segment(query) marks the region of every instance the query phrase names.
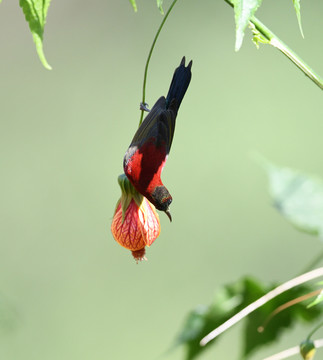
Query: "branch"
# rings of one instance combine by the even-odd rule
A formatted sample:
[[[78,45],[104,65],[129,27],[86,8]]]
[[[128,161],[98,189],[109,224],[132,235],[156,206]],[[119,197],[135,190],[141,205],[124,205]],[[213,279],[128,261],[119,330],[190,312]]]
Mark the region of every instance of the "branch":
[[[277,353],[271,356],[264,359],[262,360],[282,360],[290,357],[294,355],[300,354],[300,348],[299,346],[295,346],[295,347],[290,348],[279,353]],[[315,348],[318,348],[323,347],[323,339],[319,339],[314,341]]]
[[[291,49],[281,40],[268,28],[259,20],[253,16],[250,20],[250,22],[259,32],[264,38],[264,42],[268,43],[273,46],[279,50],[295,64],[304,74],[308,77],[323,91],[323,79],[300,58],[295,52]],[[224,0],[232,7],[234,7],[230,0]]]
[[[200,341],[200,345],[204,346],[210,341],[228,329],[248,315],[274,298],[284,292],[303,283],[307,282],[316,278],[323,276],[323,267],[322,267],[301,275],[288,281],[277,287],[260,298],[246,307],[207,335]]]
[[[269,40],[269,44],[275,47],[279,50],[295,64],[304,74],[308,77],[323,91],[323,79],[317,74],[291,49],[260,21],[256,17],[252,17],[250,21],[262,35]]]

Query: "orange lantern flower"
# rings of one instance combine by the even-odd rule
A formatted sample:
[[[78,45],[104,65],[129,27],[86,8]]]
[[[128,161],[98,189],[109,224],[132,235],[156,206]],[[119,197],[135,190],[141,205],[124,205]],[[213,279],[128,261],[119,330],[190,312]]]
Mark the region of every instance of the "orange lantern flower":
[[[160,234],[160,226],[159,217],[154,206],[146,198],[136,191],[126,176],[123,174],[118,177],[118,181],[121,188],[122,194],[117,204],[111,227],[112,233],[115,239],[119,244],[127,249],[132,251],[132,254],[137,262],[145,259],[145,247],[151,245]]]

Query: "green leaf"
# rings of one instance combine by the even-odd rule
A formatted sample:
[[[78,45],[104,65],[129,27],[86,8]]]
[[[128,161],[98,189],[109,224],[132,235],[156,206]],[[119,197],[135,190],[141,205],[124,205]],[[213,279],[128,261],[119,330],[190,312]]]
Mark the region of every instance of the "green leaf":
[[[235,50],[238,51],[242,44],[245,30],[250,20],[254,15],[257,10],[261,4],[262,0],[233,0],[229,1],[234,5],[235,18],[236,28],[236,37]]]
[[[293,2],[296,13],[298,21],[299,28],[302,36],[304,39],[304,35],[301,22],[300,5],[300,0],[293,0]]]
[[[244,333],[244,348],[243,353],[245,357],[249,356],[259,348],[269,344],[277,342],[283,331],[285,331],[292,328],[295,323],[300,319],[306,322],[310,322],[315,321],[322,311],[320,308],[313,308],[309,310],[304,302],[297,303],[279,312],[275,315],[275,310],[292,300],[311,292],[313,288],[304,285],[292,289],[280,295],[249,315],[246,320],[246,327]],[[267,288],[266,291],[263,295],[268,292]]]
[[[276,166],[263,159],[262,164],[267,172],[269,180],[270,193],[273,199],[276,209],[289,221],[297,228],[310,234],[317,235],[323,238],[323,181],[313,176],[308,175],[299,171],[288,168]]]
[[[137,5],[135,0],[129,0],[135,12],[137,12]]]
[[[323,289],[315,299],[314,301],[310,303],[307,307],[309,308],[318,304],[322,302],[323,302]]]
[[[227,285],[217,291],[213,302],[210,306],[200,305],[190,312],[187,317],[183,327],[178,336],[175,345],[186,345],[186,354],[185,359],[189,360],[193,359],[206,349],[206,347],[201,347],[199,343],[201,339],[216,327],[220,325],[235,314],[237,306],[241,304],[241,299],[239,294],[242,290],[240,282],[232,285]]]
[[[216,339],[211,342],[205,347],[201,347],[199,343],[202,338],[214,329],[223,323],[252,302],[264,295],[275,287],[266,285],[255,279],[250,277],[246,277],[234,283],[224,286],[217,291],[213,303],[207,306],[203,305],[199,306],[189,314],[177,338],[176,345],[185,345],[186,349],[186,360],[193,360],[212,344],[216,344]],[[299,319],[310,322],[316,320],[323,310],[320,306],[308,309],[304,303],[298,303],[280,312],[273,316],[273,312],[280,306],[313,290],[310,286],[299,286],[280,295],[270,301],[247,317],[244,322],[245,326],[243,333],[244,342],[242,352],[244,357],[248,356],[260,347],[267,344],[275,342],[284,330],[289,328]],[[260,333],[257,329],[263,325],[264,330]]]
[[[30,29],[35,43],[37,52],[40,59],[43,65],[46,69],[50,70],[51,68],[46,59],[43,50],[43,38],[44,28],[50,0],[20,0],[19,3],[24,13],[26,19],[29,24]]]
[[[162,15],[164,15],[164,11],[162,7],[163,1],[164,0],[157,0],[157,5],[159,9],[159,11],[160,11]]]

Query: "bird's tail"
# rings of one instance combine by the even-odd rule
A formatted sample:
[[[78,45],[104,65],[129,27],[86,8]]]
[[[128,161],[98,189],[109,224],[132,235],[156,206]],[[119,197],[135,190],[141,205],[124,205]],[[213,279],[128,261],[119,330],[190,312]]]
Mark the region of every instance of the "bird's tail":
[[[191,72],[192,62],[191,60],[186,68],[185,65],[185,56],[184,56],[178,68],[175,70],[171,84],[166,98],[166,107],[168,107],[173,99],[176,98],[178,106],[178,109],[189,85],[191,78]]]

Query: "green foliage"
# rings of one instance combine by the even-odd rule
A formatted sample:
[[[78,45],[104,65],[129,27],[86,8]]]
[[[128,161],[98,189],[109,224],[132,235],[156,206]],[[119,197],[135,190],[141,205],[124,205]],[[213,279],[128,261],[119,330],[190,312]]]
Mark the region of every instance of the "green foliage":
[[[156,0],[157,2],[157,6],[162,15],[164,15],[164,11],[162,6],[163,2],[163,0]],[[136,0],[129,0],[135,12],[137,12],[138,8],[137,7]]]
[[[259,48],[259,44],[268,44],[271,42],[264,36],[263,36],[255,26],[253,23],[250,23],[249,26],[253,34],[252,42],[254,43],[257,48],[258,50]]]
[[[300,5],[300,0],[293,0],[294,7],[296,12],[298,22],[300,31],[303,38],[304,38],[304,35],[301,22]]]
[[[164,0],[157,0],[157,5],[162,15],[164,15],[164,11],[162,7],[163,1]]]
[[[295,299],[312,291],[312,288],[305,286],[301,286],[282,294],[254,312],[250,314],[247,318],[246,330],[244,334],[244,349],[243,353],[246,357],[255,351],[257,348],[277,341],[282,332],[292,327],[297,320],[301,319],[308,322],[315,321],[322,311],[322,308],[313,308],[314,311],[308,311],[305,303],[297,303],[292,306],[285,309],[273,316],[276,309],[294,299]],[[262,327],[258,325],[261,324],[265,323],[262,331]],[[260,290],[265,290],[265,287]]]
[[[236,28],[236,37],[235,50],[238,51],[242,44],[245,30],[250,20],[254,15],[257,10],[261,4],[262,0],[228,0],[234,7],[235,18]]]
[[[240,293],[242,285],[240,281],[234,284],[225,285],[216,292],[215,297],[212,304],[208,306],[200,305],[189,314],[183,327],[176,341],[177,345],[185,344],[187,349],[186,359],[188,360],[193,359],[203,351],[207,347],[201,347],[199,343],[201,339],[216,327],[220,325],[234,315],[237,307],[241,304]]]
[[[308,305],[308,309],[309,308],[318,304],[322,302],[323,302],[323,290],[322,290],[313,302]]]
[[[135,12],[137,12],[138,8],[137,10],[137,5],[135,0],[129,0],[131,4],[132,5]]]
[[[267,172],[269,179],[270,194],[273,199],[276,209],[289,221],[297,228],[308,233],[323,237],[323,181],[313,176],[308,175],[292,169],[277,166],[271,163],[266,160],[262,160],[262,164]]]
[[[211,305],[207,306],[199,306],[189,314],[177,339],[177,345],[183,344],[187,347],[186,360],[191,360],[196,358],[206,347],[201,347],[199,343],[201,339],[211,331],[223,323],[244,308],[273,289],[275,285],[269,286],[262,283],[254,278],[246,277],[234,283],[224,286],[217,291],[214,299]],[[323,312],[321,307],[316,307],[308,309],[304,303],[296,303],[273,316],[275,310],[291,300],[299,297],[314,290],[308,286],[299,286],[283,293],[270,301],[247,317],[243,334],[243,344],[242,355],[245,359],[258,348],[276,341],[283,331],[292,327],[296,320],[300,318],[306,321],[312,321]],[[217,341],[212,341],[209,346]]]
[[[29,24],[30,29],[35,43],[37,52],[40,59],[42,63],[45,68],[50,70],[51,68],[46,59],[43,50],[43,36],[45,23],[49,5],[51,0],[20,0],[19,3],[24,13],[26,19]]]

